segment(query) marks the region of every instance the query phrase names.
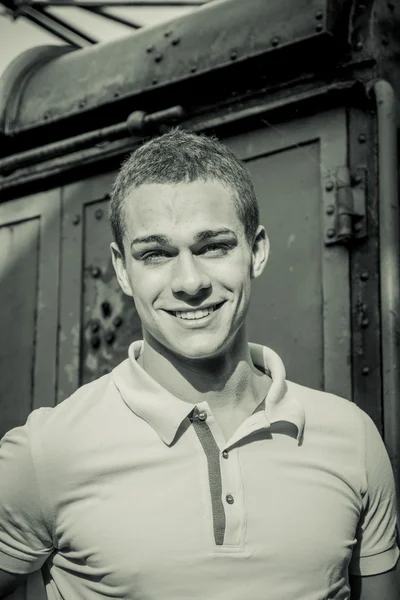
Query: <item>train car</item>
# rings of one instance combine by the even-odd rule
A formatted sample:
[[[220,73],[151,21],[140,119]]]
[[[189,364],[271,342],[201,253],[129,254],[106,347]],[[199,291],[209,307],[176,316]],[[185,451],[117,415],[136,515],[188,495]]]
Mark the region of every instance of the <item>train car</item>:
[[[0,437],[8,430],[23,423],[34,408],[59,404],[81,385],[103,375],[126,357],[128,345],[142,334],[134,303],[119,290],[110,259],[111,235],[106,208],[112,183],[122,159],[146,138],[174,126],[215,135],[246,162],[254,182],[272,250],[265,275],[255,283],[249,319],[250,340],[271,346],[284,358],[288,379],[345,397],[367,411],[383,435],[391,459],[399,491],[399,239],[397,133],[399,125],[400,71],[400,2],[381,0],[227,0],[212,2],[174,21],[141,30],[120,40],[81,49],[66,45],[34,48],[15,59],[0,80],[0,335]],[[46,598],[38,574],[13,595],[14,600]]]

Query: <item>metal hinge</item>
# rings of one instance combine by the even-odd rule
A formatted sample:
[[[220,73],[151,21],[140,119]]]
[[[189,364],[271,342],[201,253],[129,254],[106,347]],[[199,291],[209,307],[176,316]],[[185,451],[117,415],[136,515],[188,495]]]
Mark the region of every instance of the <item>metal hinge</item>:
[[[325,202],[324,235],[326,245],[341,244],[346,244],[354,240],[361,239],[367,236],[366,217],[366,168],[359,166],[352,173],[347,166],[340,166],[333,177],[331,173],[325,180]]]

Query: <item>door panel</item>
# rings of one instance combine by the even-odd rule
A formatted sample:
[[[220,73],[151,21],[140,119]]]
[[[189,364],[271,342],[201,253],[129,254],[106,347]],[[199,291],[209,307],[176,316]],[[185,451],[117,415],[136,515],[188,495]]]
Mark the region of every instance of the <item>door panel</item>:
[[[332,192],[326,182],[334,177],[338,166],[347,164],[346,134],[346,112],[340,108],[312,117],[252,131],[225,140],[228,146],[246,162],[254,182],[260,206],[261,223],[265,225],[271,244],[270,258],[264,274],[255,282],[248,321],[249,339],[270,346],[280,354],[284,361],[289,379],[308,386],[329,391],[351,399],[350,318],[349,256],[345,247],[324,245],[326,224],[324,217],[327,208],[333,201]]]
[[[0,329],[3,341],[0,351],[0,409],[1,413],[0,438],[8,430],[24,423],[31,410],[43,406],[55,406],[55,382],[58,297],[60,193],[57,189],[0,205],[0,301],[2,309],[0,315]]]
[[[57,337],[60,220],[60,190],[30,196],[0,205],[0,331],[3,342],[0,347],[0,438],[10,429],[24,424],[30,412],[39,406],[55,406]],[[40,570],[34,574],[10,596],[10,600],[45,600],[46,596]]]

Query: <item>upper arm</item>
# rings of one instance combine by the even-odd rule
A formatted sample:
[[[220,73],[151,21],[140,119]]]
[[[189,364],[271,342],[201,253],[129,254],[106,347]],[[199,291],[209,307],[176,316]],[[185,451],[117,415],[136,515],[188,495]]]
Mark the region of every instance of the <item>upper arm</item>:
[[[10,594],[27,578],[23,575],[16,575],[0,569],[0,600],[7,597]]]
[[[391,575],[383,575],[395,567],[399,555],[399,551],[396,541],[396,503],[394,477],[390,461],[382,439],[374,423],[366,413],[361,411],[364,427],[364,440],[360,442],[364,458],[364,482],[362,491],[362,506],[356,533],[356,541],[349,570],[352,575],[364,577],[377,576],[381,574],[385,581],[390,580]],[[373,586],[373,579],[367,583]]]
[[[24,576],[39,569],[53,551],[52,539],[47,524],[43,515],[43,495],[39,485],[31,450],[32,443],[30,427],[26,425],[12,430],[5,435],[0,444],[0,568],[4,573],[0,581],[4,581],[4,585],[10,585],[12,574]],[[37,431],[37,427],[42,418],[43,413],[39,413],[28,419]]]
[[[356,576],[352,576],[350,580],[351,586],[351,600],[398,600],[400,597],[400,566],[398,560],[396,567],[391,570],[381,574],[363,577]]]

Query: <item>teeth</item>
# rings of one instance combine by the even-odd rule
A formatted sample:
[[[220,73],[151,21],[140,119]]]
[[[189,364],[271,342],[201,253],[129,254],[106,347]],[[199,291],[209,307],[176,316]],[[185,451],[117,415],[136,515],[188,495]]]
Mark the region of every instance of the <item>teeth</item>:
[[[177,311],[173,313],[177,317],[188,320],[195,320],[203,318],[207,316],[215,310],[215,306],[206,309],[202,309],[193,311]]]

